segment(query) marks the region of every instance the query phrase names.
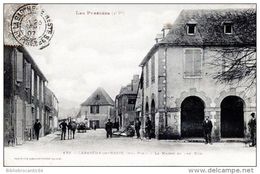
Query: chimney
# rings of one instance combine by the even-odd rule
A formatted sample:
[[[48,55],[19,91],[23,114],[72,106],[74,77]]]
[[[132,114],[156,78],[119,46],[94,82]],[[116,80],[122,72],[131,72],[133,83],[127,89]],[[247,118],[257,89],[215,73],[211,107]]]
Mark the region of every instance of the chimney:
[[[170,23],[165,23],[162,29],[163,34],[163,38],[165,38],[165,37],[168,33],[172,27],[172,24]]]
[[[159,33],[161,34],[157,34],[155,40],[156,40],[156,44],[157,43],[163,39],[163,34]]]

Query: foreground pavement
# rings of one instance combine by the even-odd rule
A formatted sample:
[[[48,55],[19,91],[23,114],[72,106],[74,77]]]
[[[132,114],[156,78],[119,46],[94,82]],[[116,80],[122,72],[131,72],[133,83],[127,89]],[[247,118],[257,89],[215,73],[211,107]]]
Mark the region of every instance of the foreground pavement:
[[[212,145],[206,145],[202,143],[186,143],[168,140],[158,140],[154,139],[150,140],[142,140],[134,138],[122,137],[115,137],[111,139],[107,139],[105,136],[105,131],[101,129],[95,131],[91,130],[86,133],[77,133],[74,140],[60,140],[59,133],[52,134],[42,138],[38,141],[29,141],[22,145],[13,147],[4,147],[4,164],[7,166],[116,166],[120,165],[127,166],[149,166],[153,165],[160,166],[256,166],[256,148],[248,147],[248,144],[240,143],[215,143]]]

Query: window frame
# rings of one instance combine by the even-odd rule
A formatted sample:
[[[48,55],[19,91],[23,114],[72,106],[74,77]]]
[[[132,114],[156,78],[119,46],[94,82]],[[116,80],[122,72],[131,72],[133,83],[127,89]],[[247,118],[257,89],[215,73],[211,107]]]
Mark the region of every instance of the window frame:
[[[146,80],[145,78],[146,89],[147,88],[149,87],[149,76],[150,78],[149,74],[149,70],[150,70],[149,66],[149,62],[148,60],[145,66],[145,70],[146,68],[145,73],[146,73],[145,76]]]
[[[90,113],[93,114],[99,114],[99,105],[90,105]]]
[[[233,34],[233,24],[231,23],[224,23],[224,34],[230,35]],[[226,31],[228,24],[231,28],[231,32],[229,33],[226,32]]]
[[[186,33],[187,31],[187,35],[195,35],[197,31],[197,24],[188,24],[190,23],[186,24],[187,28],[186,26],[187,30]],[[194,26],[194,33],[189,33],[190,26]]]
[[[155,83],[155,56],[154,54],[151,58],[151,84]]]
[[[201,48],[184,48],[183,51],[183,78],[186,79],[201,79],[202,77],[203,71],[203,67],[202,69],[203,65],[204,56],[203,49]],[[196,76],[194,75],[190,76],[192,75],[185,75],[186,68],[185,70],[186,62],[186,54],[185,54],[187,50],[199,50],[201,53],[201,61],[200,65],[201,71],[200,75]],[[193,74],[194,72],[194,65],[193,67]]]

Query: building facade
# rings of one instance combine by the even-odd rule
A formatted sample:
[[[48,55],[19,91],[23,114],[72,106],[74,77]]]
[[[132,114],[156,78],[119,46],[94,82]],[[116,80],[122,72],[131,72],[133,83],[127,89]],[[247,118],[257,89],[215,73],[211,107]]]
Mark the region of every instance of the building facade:
[[[131,79],[131,83],[126,86],[121,88],[119,93],[116,97],[115,101],[116,115],[119,122],[119,126],[124,128],[130,124],[133,124],[134,121],[137,116],[135,110],[135,106],[137,95],[138,88],[139,82],[139,75],[134,75],[132,81]]]
[[[107,120],[113,116],[114,102],[108,94],[103,88],[99,87],[92,93],[92,95],[87,98],[87,100],[82,103],[80,109],[80,117],[82,118],[77,120],[84,120],[89,128],[93,128],[94,124],[95,124],[97,128],[104,128],[107,121]]]
[[[215,74],[222,70],[223,66],[218,67],[213,65],[218,53],[227,48],[254,48],[256,45],[255,35],[256,21],[249,22],[247,26],[252,32],[246,32],[247,28],[243,28],[240,22],[250,21],[249,16],[245,15],[247,10],[254,12],[254,9],[239,10],[183,10],[178,17],[167,34],[157,43],[153,46],[141,63],[144,81],[143,82],[143,97],[138,100],[142,100],[142,109],[143,117],[149,116],[152,121],[154,133],[154,137],[161,138],[168,138],[173,139],[203,137],[202,123],[206,115],[209,116],[213,123],[212,137],[217,141],[226,138],[245,138],[249,135],[247,125],[251,112],[256,112],[256,85],[252,85],[248,86],[243,80],[230,83],[219,83],[214,77]],[[234,54],[230,54],[230,58],[234,58]]]
[[[57,98],[53,92],[47,87],[45,89],[45,111],[46,109],[45,118],[45,125],[44,123],[45,131],[45,135],[58,130],[58,115],[59,111],[58,104],[59,103]]]
[[[4,138],[6,145],[11,137],[15,139],[16,144],[22,144],[26,140],[30,140],[36,137],[34,135],[33,124],[37,118],[44,126],[46,120],[45,119],[45,113],[46,115],[45,106],[45,85],[47,80],[31,56],[25,48],[20,46],[9,46],[5,45],[4,48]],[[45,127],[43,126],[40,132],[40,136],[43,136],[45,131]]]

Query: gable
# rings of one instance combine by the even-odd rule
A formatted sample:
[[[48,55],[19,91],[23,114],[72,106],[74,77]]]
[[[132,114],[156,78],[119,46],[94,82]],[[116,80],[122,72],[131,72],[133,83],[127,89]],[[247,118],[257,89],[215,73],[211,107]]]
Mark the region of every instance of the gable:
[[[109,105],[114,106],[114,102],[108,94],[103,88],[98,88],[91,94],[92,95],[85,100],[87,101],[85,101],[81,104],[82,106],[99,105]]]

